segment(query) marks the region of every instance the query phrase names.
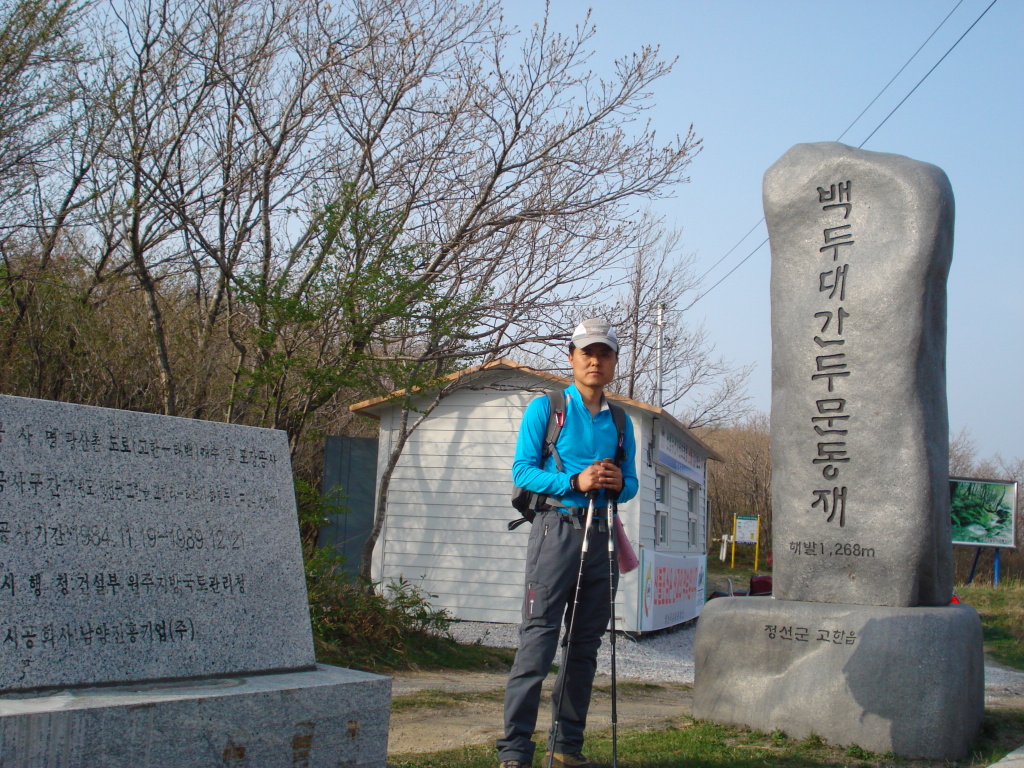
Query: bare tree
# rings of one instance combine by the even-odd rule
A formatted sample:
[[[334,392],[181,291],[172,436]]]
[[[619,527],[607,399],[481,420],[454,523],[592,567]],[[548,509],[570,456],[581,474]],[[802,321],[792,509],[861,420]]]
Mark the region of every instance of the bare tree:
[[[618,61],[611,76],[601,80],[590,69],[592,25],[586,20],[566,35],[553,31],[545,20],[523,33],[507,28],[495,0],[341,0],[331,4],[296,0],[147,0],[90,6],[61,26],[88,51],[64,77],[66,98],[41,120],[52,132],[10,131],[24,149],[29,185],[19,199],[19,230],[3,242],[7,295],[16,302],[32,341],[19,347],[15,325],[7,326],[4,374],[25,369],[41,391],[142,409],[286,429],[297,458],[308,430],[337,418],[345,402],[436,377],[464,365],[562,340],[581,307],[603,302],[630,278],[628,267],[648,225],[637,212],[643,201],[672,192],[701,144],[692,131],[663,142],[644,121],[652,85],[671,68],[651,47]],[[43,284],[50,310],[24,297]],[[66,8],[39,0],[38,7]]]
[[[309,419],[342,392],[365,383],[366,360],[394,348],[397,327],[416,334],[416,324],[395,322],[407,315],[425,317],[443,301],[458,305],[468,320],[432,348],[431,359],[479,357],[549,334],[540,318],[560,322],[561,306],[598,291],[596,264],[617,263],[637,228],[630,216],[631,199],[659,194],[679,180],[698,144],[691,134],[663,147],[645,127],[626,128],[647,105],[646,88],[668,70],[651,49],[621,63],[615,80],[600,83],[586,68],[589,28],[564,37],[537,26],[514,55],[494,3],[350,1],[329,9],[316,3],[155,2],[121,11],[112,70],[120,86],[115,134],[108,143],[111,168],[123,169],[105,196],[97,263],[133,275],[146,299],[155,368],[160,371],[163,409],[282,427],[297,441]],[[176,354],[164,309],[193,294],[190,354]],[[224,343],[234,351],[230,395],[211,396],[213,383],[224,371]],[[332,303],[328,287],[347,286]]]
[[[54,171],[62,167],[68,136],[74,132],[77,124],[67,119],[79,95],[72,77],[83,53],[69,32],[81,18],[83,6],[68,0],[15,0],[0,5],[0,260],[0,304],[7,310],[0,322],[0,386],[9,391],[19,374],[15,353],[28,324],[38,312],[36,291],[51,264],[59,233],[69,212],[78,204],[78,191],[85,169],[79,165],[54,183]]]
[[[949,450],[949,475],[956,477],[971,477],[974,470],[977,454],[976,444],[971,438],[966,426],[950,439]]]
[[[700,432],[706,441],[726,459],[722,462],[709,462],[708,475],[708,492],[711,529],[709,533],[710,538],[731,534],[733,515],[760,515],[762,540],[769,550],[771,545],[771,468],[769,422],[767,414],[757,413],[734,425]]]
[[[693,257],[680,254],[681,231],[663,229],[661,222],[648,216],[642,218],[644,235],[635,244],[626,284],[611,312],[620,329],[626,356],[619,368],[615,388],[630,397],[656,403],[676,412],[690,428],[731,422],[744,416],[749,409],[745,388],[752,366],[737,367],[714,355],[714,348],[703,325],[692,326],[686,323],[685,307],[700,284],[692,272]],[[660,393],[658,389],[659,338],[662,374]]]
[[[616,247],[599,259],[595,271],[583,274],[574,299],[560,300],[546,293],[547,299],[556,299],[561,332],[553,332],[559,326],[548,323],[543,331],[534,328],[536,343],[520,347],[515,357],[540,368],[564,369],[568,330],[584,317],[594,315],[607,316],[616,327],[622,351],[612,389],[628,397],[655,403],[660,402],[690,427],[729,424],[750,412],[745,387],[753,366],[734,366],[716,355],[704,327],[687,325],[684,306],[700,285],[692,272],[693,257],[680,254],[681,231],[664,229],[662,221],[646,212],[638,214],[631,226],[612,239]],[[661,336],[662,392],[658,392],[658,340]],[[523,300],[512,291],[513,301]],[[658,319],[663,321],[659,334]]]

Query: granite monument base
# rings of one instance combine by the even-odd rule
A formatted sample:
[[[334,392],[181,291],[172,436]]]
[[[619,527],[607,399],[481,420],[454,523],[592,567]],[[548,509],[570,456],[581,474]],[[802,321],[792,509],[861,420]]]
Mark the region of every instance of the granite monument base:
[[[381,768],[385,765],[390,709],[391,678],[318,664],[316,670],[107,687],[70,689],[35,695],[8,695],[0,699],[0,764],[9,768],[63,768],[71,766],[103,768],[205,768],[215,766],[339,768]]]
[[[768,733],[779,730],[796,739],[814,734],[835,745],[855,745],[876,753],[892,752],[899,757],[954,761],[967,755],[980,728],[984,709],[984,675],[981,622],[974,608],[960,604],[941,607],[891,607],[818,603],[745,597],[713,599],[705,606],[698,623],[695,644],[694,717],[726,724],[747,726]]]

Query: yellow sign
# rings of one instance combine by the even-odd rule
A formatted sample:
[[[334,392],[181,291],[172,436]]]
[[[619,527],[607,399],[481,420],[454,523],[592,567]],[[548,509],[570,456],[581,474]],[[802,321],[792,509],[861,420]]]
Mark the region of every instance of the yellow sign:
[[[732,551],[730,567],[734,569],[735,557],[735,544],[753,544],[755,548],[754,570],[758,570],[759,558],[759,548],[760,516],[744,516],[734,515],[734,524],[732,540]]]

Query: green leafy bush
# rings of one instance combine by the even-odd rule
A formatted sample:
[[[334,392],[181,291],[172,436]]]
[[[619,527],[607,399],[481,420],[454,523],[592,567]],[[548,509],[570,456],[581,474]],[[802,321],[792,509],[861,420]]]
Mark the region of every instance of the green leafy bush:
[[[414,584],[404,579],[368,588],[366,584],[356,581],[341,569],[342,559],[329,549],[319,549],[307,554],[306,579],[313,633],[321,660],[354,668],[377,669],[415,665],[422,657],[425,646],[454,644],[449,631],[453,618],[446,610],[433,608],[428,594]]]

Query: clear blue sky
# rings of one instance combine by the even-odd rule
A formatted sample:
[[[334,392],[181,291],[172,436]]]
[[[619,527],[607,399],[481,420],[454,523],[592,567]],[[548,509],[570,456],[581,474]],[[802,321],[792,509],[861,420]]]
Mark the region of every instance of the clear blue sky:
[[[656,84],[651,118],[660,135],[683,134],[691,121],[705,146],[690,167],[690,182],[655,208],[683,230],[683,250],[696,253],[698,275],[711,268],[762,217],[761,182],[765,170],[795,143],[836,140],[952,11],[949,19],[842,141],[858,147],[990,5],[989,0],[926,0],[849,0],[843,3],[802,0],[649,0],[639,3],[608,0],[551,0],[552,28],[566,31],[583,20],[589,7],[596,28],[594,69],[601,72],[612,59],[656,43],[666,59],[678,59],[672,74]],[[1024,1],[999,0],[865,145],[863,149],[900,154],[940,166],[950,178],[956,199],[955,247],[949,287],[947,382],[951,432],[968,428],[981,456],[1024,457],[1024,235],[1021,211],[1024,197]],[[749,392],[760,410],[770,409],[769,250],[766,244],[690,311],[691,322],[704,321],[720,353],[735,362],[757,364]],[[544,0],[504,0],[507,20],[523,28],[543,17]],[[707,287],[723,276],[767,237],[763,223],[707,277]]]

